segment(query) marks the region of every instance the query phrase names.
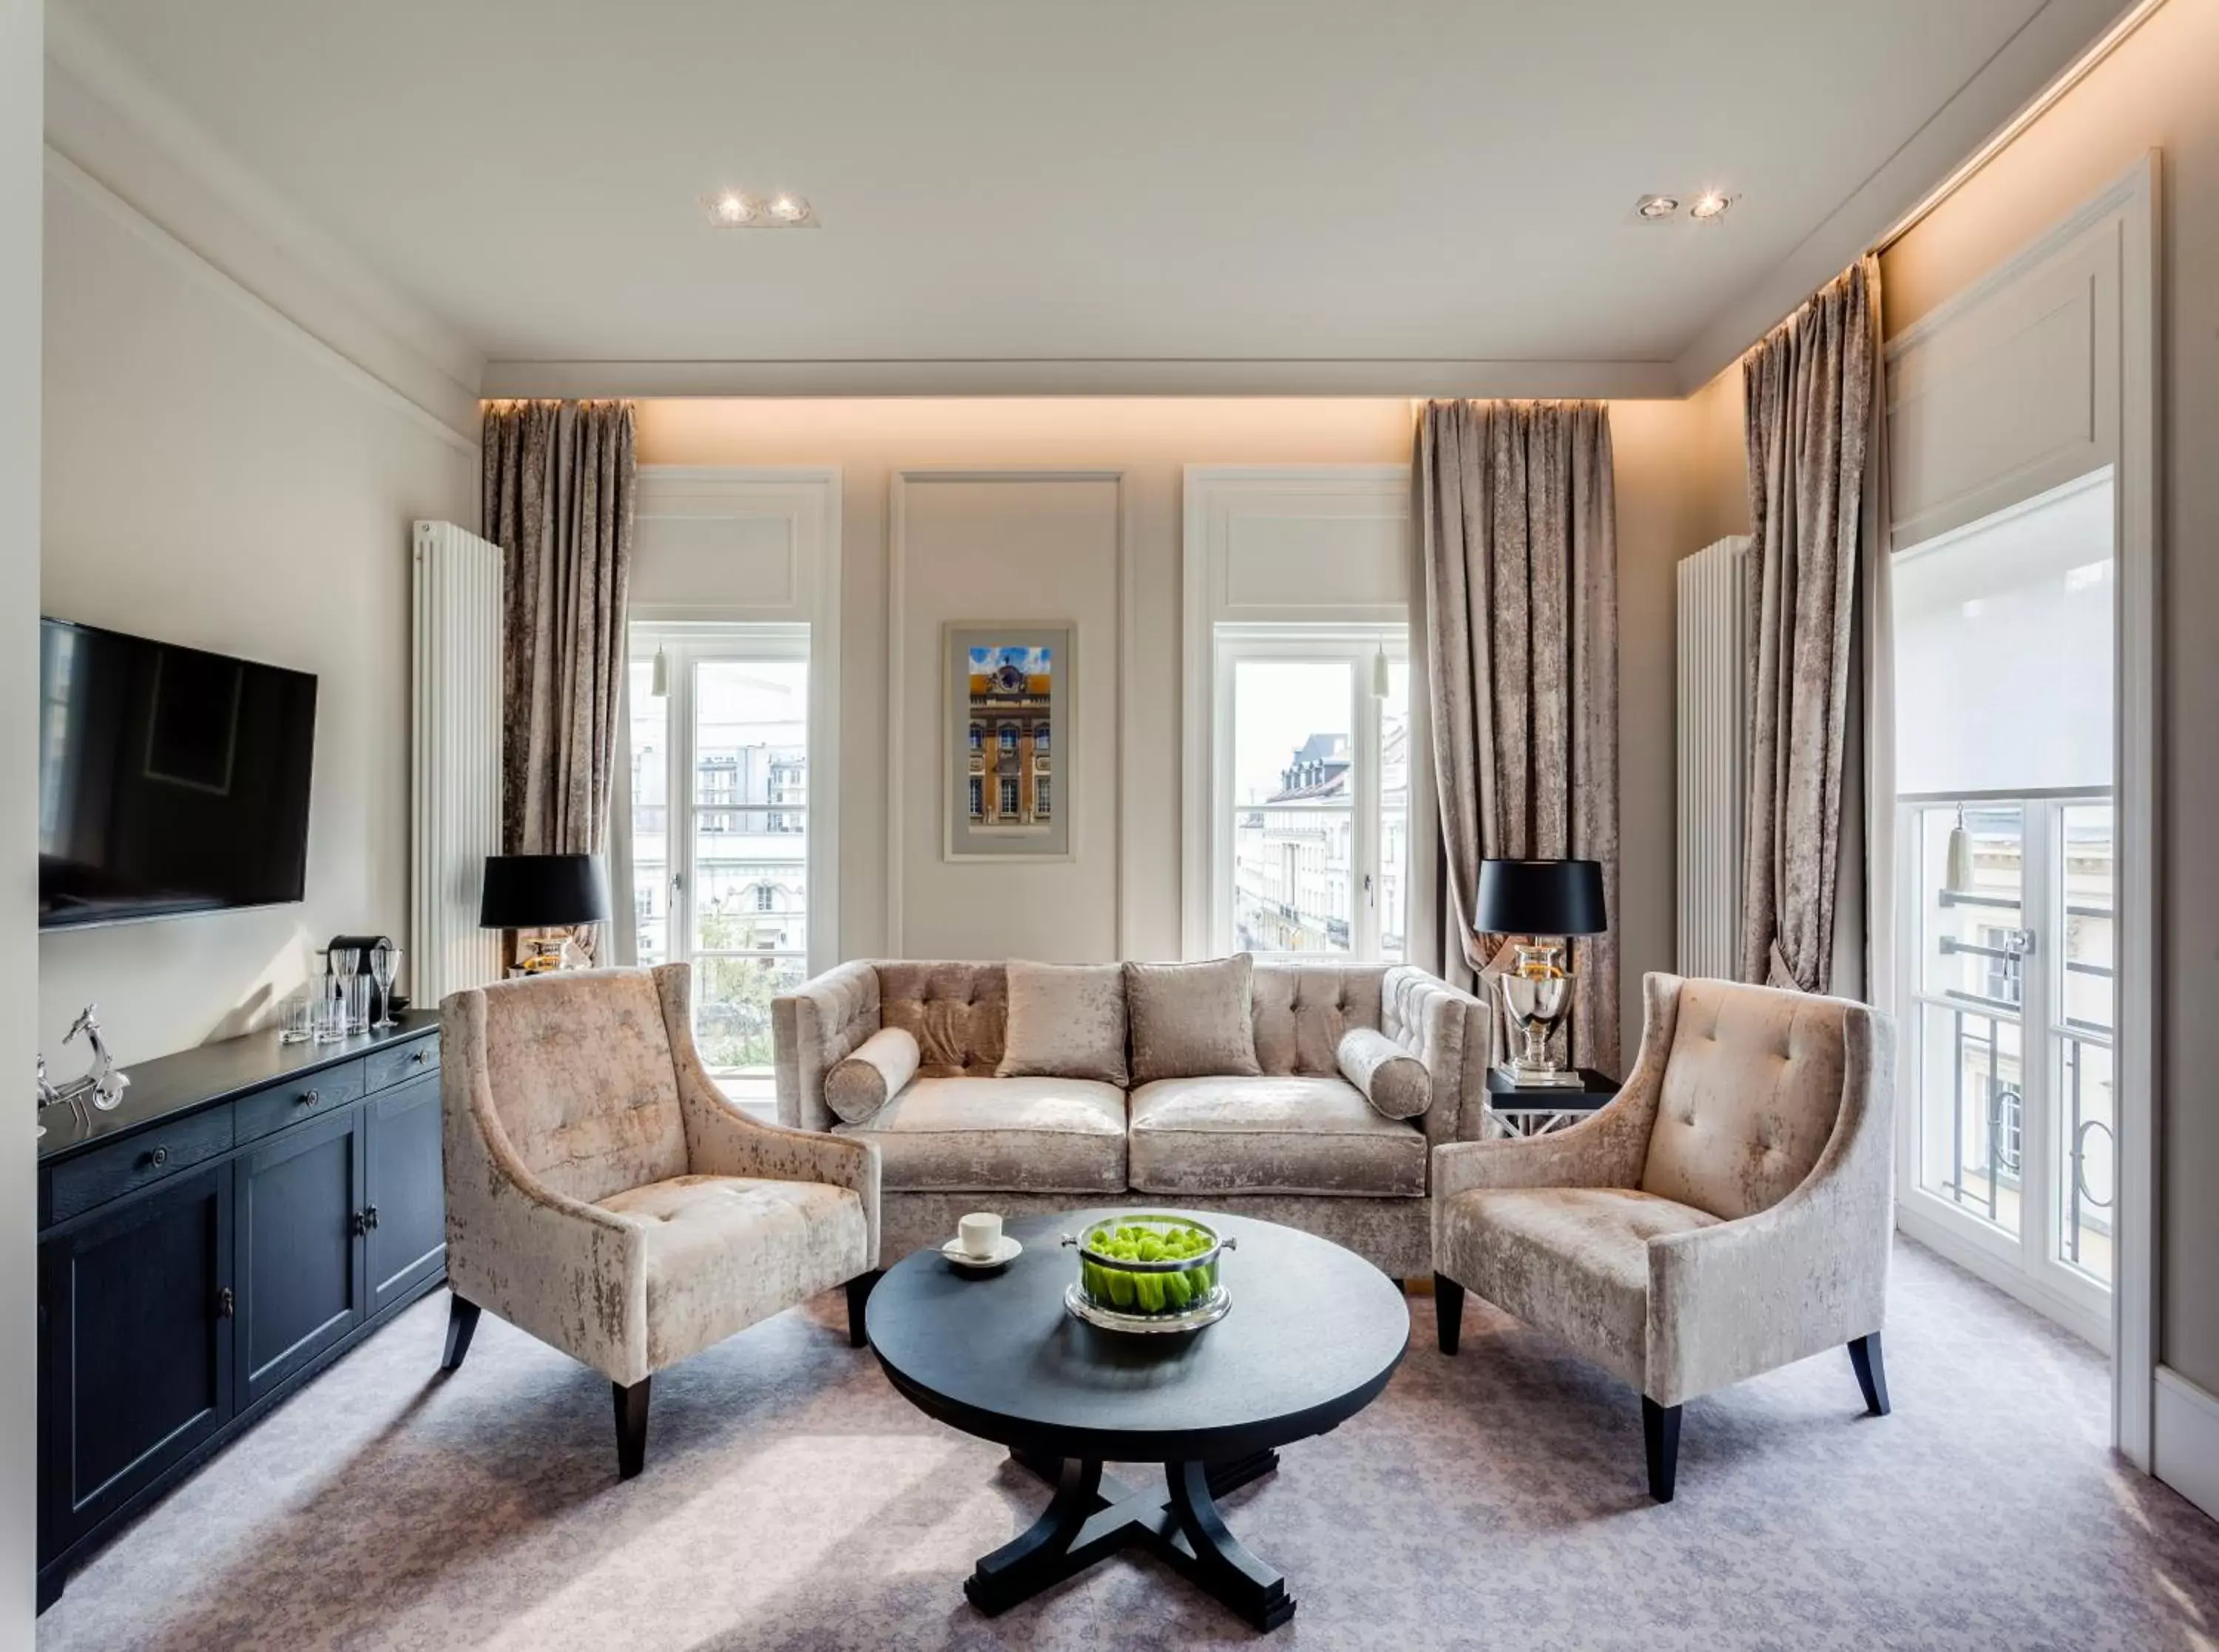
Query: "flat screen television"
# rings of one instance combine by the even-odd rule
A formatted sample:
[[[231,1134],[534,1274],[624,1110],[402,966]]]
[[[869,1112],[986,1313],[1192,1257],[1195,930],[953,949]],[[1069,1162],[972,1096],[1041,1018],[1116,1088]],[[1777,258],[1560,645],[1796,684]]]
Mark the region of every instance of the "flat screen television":
[[[39,918],[43,930],[301,901],[304,888],[317,679],[313,674],[53,619],[43,620],[40,641]]]

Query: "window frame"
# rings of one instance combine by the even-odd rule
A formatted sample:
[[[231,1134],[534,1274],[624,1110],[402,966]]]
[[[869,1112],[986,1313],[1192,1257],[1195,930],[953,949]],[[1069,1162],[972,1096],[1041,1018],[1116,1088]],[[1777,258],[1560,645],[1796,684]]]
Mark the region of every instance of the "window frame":
[[[1352,761],[1350,943],[1347,951],[1311,953],[1256,953],[1259,958],[1334,959],[1352,962],[1382,962],[1381,792],[1384,742],[1381,699],[1371,693],[1375,659],[1383,652],[1390,664],[1409,664],[1408,624],[1219,623],[1211,629],[1211,786],[1207,826],[1209,885],[1207,937],[1209,951],[1220,956],[1234,950],[1235,684],[1238,667],[1244,662],[1311,662],[1348,665],[1350,680],[1350,733]],[[1400,891],[1404,904],[1401,926],[1406,959],[1409,944],[1414,869],[1405,866]],[[1405,846],[1413,840],[1406,820]]]

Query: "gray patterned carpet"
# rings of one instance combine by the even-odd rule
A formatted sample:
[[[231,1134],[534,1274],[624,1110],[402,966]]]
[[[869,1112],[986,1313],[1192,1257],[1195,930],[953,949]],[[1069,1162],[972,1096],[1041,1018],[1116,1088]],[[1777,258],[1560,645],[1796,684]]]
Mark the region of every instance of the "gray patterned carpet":
[[[1337,1433],[1289,1449],[1280,1473],[1226,1500],[1234,1529],[1289,1574],[1301,1609],[1271,1640],[1282,1648],[2210,1648],[2219,1643],[2219,1525],[2112,1459],[2104,1444],[2104,1367],[2086,1348],[1914,1246],[1899,1247],[1887,1345],[1896,1415],[1866,1420],[1845,1356],[1825,1357],[1689,1406],[1676,1504],[1658,1508],[1644,1496],[1638,1403],[1630,1393],[1475,1301],[1456,1360],[1433,1347],[1430,1301],[1414,1298],[1412,1352],[1383,1400]],[[39,1628],[41,1649],[622,1649],[711,1652],[759,1648],[1202,1648],[1259,1639],[1152,1561],[1121,1558],[995,1622],[973,1616],[959,1591],[972,1559],[1027,1524],[1044,1498],[992,1448],[931,1425],[890,1391],[869,1355],[847,1347],[837,1294],[755,1329],[658,1381],[647,1474],[616,1483],[606,1384],[488,1315],[463,1371],[435,1378],[445,1299],[425,1302],[291,1401],[82,1571]]]

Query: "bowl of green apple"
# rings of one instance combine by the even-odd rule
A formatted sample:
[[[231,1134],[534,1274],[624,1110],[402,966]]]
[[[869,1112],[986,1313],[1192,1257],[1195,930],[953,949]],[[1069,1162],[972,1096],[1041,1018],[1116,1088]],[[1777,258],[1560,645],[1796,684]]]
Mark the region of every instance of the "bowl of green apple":
[[[1221,1278],[1222,1253],[1235,1247],[1234,1239],[1192,1218],[1159,1214],[1120,1214],[1095,1222],[1078,1235],[1063,1234],[1062,1243],[1078,1251],[1079,1274],[1066,1292],[1066,1305],[1075,1316],[1108,1330],[1143,1332],[1179,1332],[1195,1330],[1221,1319],[1229,1307],[1229,1296]]]

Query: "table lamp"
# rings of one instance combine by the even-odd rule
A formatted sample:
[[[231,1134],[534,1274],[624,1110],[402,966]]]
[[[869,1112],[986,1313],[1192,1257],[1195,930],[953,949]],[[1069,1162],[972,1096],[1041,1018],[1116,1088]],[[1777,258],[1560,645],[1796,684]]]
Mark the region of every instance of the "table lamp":
[[[484,928],[538,930],[608,922],[612,915],[606,868],[602,856],[586,854],[488,855],[485,861],[479,923]],[[534,973],[583,962],[569,938],[553,941],[543,936],[532,938],[532,953],[521,967]]]
[[[1599,935],[1607,929],[1601,864],[1593,860],[1482,860],[1472,924],[1479,933],[1526,937],[1516,944],[1514,968],[1498,978],[1499,990],[1516,1034],[1510,1060],[1496,1070],[1517,1086],[1577,1088],[1583,1083],[1577,1071],[1559,1067],[1550,1049],[1551,1038],[1569,1013],[1576,983],[1565,961],[1566,937]]]

